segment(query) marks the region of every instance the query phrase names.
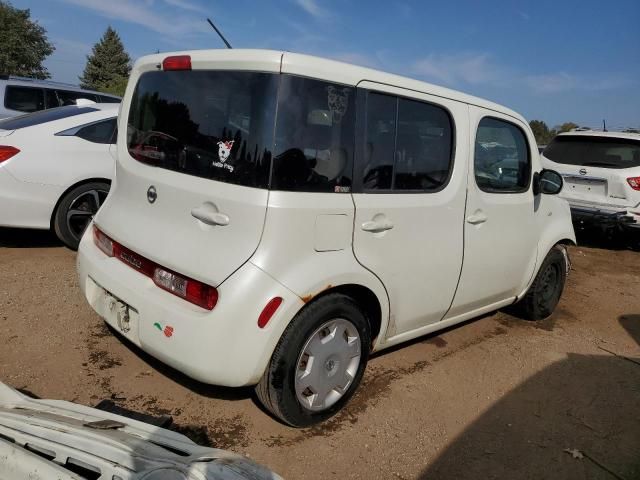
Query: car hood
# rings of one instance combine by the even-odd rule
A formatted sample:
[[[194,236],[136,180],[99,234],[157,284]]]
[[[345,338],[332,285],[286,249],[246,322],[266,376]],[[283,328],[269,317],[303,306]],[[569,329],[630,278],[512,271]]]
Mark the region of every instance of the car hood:
[[[134,480],[283,480],[278,475],[240,455],[218,449],[199,446],[183,435],[118,415],[65,401],[32,399],[0,382],[0,478],[22,479],[37,478],[83,479],[88,478]]]

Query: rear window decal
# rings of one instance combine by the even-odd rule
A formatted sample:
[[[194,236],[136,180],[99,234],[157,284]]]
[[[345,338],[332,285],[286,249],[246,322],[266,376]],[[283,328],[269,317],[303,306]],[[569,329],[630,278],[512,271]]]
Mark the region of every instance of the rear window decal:
[[[234,139],[229,141],[221,141],[217,142],[218,148],[218,154],[219,162],[212,162],[212,165],[219,168],[224,168],[228,170],[232,173],[234,169],[234,167],[226,163],[225,163],[229,157],[234,143]]]

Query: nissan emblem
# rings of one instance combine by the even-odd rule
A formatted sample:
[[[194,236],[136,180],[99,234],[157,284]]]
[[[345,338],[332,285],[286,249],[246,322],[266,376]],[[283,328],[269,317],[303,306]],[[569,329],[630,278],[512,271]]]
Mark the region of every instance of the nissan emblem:
[[[156,189],[154,186],[150,186],[147,191],[147,198],[148,202],[152,204],[156,201],[157,197],[157,194]]]

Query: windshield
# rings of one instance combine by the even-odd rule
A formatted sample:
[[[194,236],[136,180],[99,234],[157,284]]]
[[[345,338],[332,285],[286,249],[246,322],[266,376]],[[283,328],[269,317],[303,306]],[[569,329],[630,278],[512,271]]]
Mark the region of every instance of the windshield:
[[[8,119],[0,120],[0,129],[5,130],[14,130],[29,127],[86,113],[98,111],[97,109],[89,107],[66,106],[64,107],[59,107],[14,117]]]
[[[555,138],[544,151],[544,156],[557,163],[582,166],[588,166],[621,169],[640,166],[640,140],[590,136],[576,136],[563,135]]]

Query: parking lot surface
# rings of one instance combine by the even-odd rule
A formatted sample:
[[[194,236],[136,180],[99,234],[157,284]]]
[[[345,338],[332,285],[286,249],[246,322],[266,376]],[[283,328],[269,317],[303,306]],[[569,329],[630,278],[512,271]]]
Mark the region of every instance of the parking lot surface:
[[[115,336],[84,302],[76,282],[75,253],[59,245],[49,234],[0,229],[0,380],[43,398],[56,398],[92,405],[109,398],[122,406],[145,413],[173,415],[175,428],[200,443],[241,452],[290,479],[352,478],[357,479],[473,479],[488,478],[640,479],[640,252],[580,247],[571,248],[573,267],[561,302],[553,317],[538,323],[525,322],[500,311],[375,356],[370,362],[363,384],[346,409],[324,424],[299,431],[280,424],[259,408],[251,389],[227,389],[200,384],[167,367]]]

